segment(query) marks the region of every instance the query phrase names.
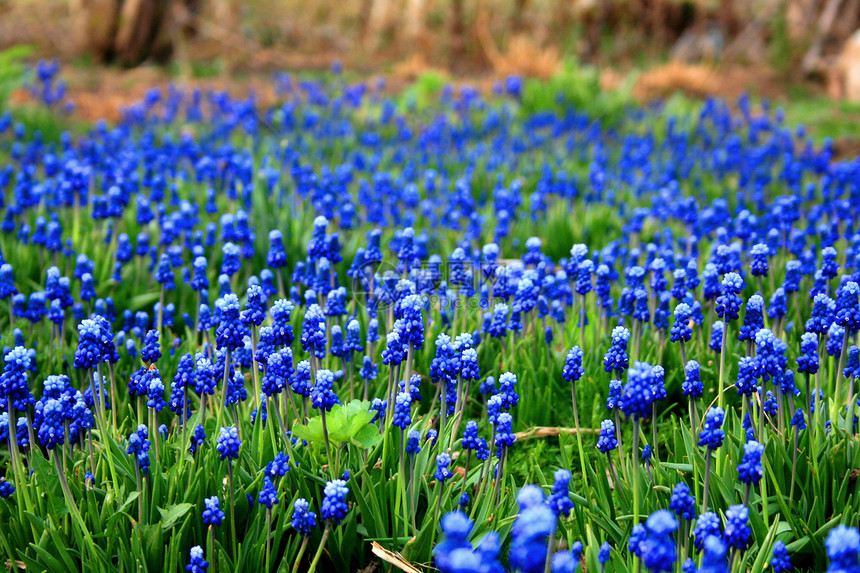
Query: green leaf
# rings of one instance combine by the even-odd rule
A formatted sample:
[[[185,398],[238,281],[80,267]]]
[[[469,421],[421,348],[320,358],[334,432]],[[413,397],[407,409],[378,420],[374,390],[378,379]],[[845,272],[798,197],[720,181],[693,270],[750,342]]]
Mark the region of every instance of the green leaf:
[[[379,441],[371,439],[366,429],[370,428],[372,432],[377,433],[377,429],[369,424],[375,414],[368,412],[371,403],[364,401],[355,400],[345,405],[335,405],[330,412],[326,413],[326,424],[330,442],[335,445],[351,443],[363,447],[371,447]],[[293,431],[296,436],[312,443],[323,444],[325,437],[322,424],[322,417],[319,415],[309,419],[308,424],[294,426]]]
[[[163,531],[166,531],[175,525],[177,521],[192,509],[193,505],[189,503],[181,503],[169,506],[166,509],[159,507],[158,510],[161,515],[161,523]]]
[[[353,435],[350,438],[349,442],[354,445],[365,449],[369,449],[379,443],[382,439],[382,437],[375,426],[370,424],[365,424]]]

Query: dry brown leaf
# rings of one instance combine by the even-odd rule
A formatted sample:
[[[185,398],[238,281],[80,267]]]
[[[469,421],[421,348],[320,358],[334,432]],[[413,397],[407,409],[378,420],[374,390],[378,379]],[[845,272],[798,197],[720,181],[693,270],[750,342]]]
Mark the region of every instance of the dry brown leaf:
[[[553,437],[563,434],[570,435],[574,435],[578,433],[587,434],[598,434],[598,430],[587,428],[580,428],[578,432],[576,428],[556,427],[546,427],[536,426],[524,431],[515,433],[516,439],[519,441],[536,438]]]
[[[388,563],[407,573],[420,573],[422,572],[410,564],[397,554],[384,548],[378,543],[374,541],[372,544],[372,553],[387,563]]]

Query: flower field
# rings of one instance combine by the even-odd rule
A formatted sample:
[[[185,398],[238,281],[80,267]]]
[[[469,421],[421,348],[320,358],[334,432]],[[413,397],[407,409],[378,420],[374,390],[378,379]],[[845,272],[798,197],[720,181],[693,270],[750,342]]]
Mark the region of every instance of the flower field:
[[[490,93],[454,86],[420,98],[389,92],[382,79],[362,83],[337,69],[319,77],[275,75],[276,104],[174,86],[151,91],[114,126],[103,122],[55,138],[0,114],[0,346],[0,552],[7,568],[32,571],[441,571],[445,573],[860,572],[860,446],[856,439],[860,361],[860,161],[834,159],[832,143],[817,143],[765,103],[705,101],[695,114],[675,114],[660,105],[600,114],[572,105],[563,92],[540,95],[542,109],[526,104],[541,87],[510,76]],[[42,62],[30,90],[53,114],[72,110],[56,66]]]

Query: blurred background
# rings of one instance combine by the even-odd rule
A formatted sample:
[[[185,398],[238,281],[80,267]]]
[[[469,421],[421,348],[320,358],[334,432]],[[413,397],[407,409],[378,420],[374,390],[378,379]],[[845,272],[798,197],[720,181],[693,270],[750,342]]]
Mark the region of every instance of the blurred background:
[[[453,81],[489,88],[497,80],[513,74],[583,90],[582,100],[612,92],[640,103],[677,94],[694,99],[713,95],[732,99],[745,91],[756,98],[791,99],[787,118],[810,124],[825,136],[851,138],[860,105],[860,0],[225,0],[0,0],[0,61],[18,59],[59,58],[79,116],[116,118],[123,105],[152,86],[178,82],[224,88],[253,89],[264,99],[271,90],[271,74],[277,71],[325,70],[336,64],[364,78],[384,74],[392,90],[415,81],[433,85]]]

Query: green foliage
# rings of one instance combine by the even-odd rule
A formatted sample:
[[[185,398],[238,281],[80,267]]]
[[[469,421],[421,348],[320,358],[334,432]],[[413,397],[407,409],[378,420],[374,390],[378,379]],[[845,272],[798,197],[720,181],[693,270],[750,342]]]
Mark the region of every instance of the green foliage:
[[[424,110],[435,100],[448,82],[448,79],[440,73],[435,71],[427,71],[419,75],[415,82],[404,89],[402,93],[397,96],[398,107],[401,112],[413,107],[419,110]]]
[[[594,67],[581,65],[576,60],[568,60],[558,73],[548,80],[528,79],[524,82],[522,100],[523,113],[530,114],[547,111],[559,111],[572,109],[608,124],[612,124],[620,120],[625,109],[632,104],[632,88],[634,80],[634,75],[628,76],[623,85],[615,90],[607,91],[602,89],[600,83],[600,70]]]
[[[32,52],[32,47],[20,45],[9,48],[0,52],[0,111],[4,108],[9,96],[12,92],[23,84],[25,67],[24,61]]]

